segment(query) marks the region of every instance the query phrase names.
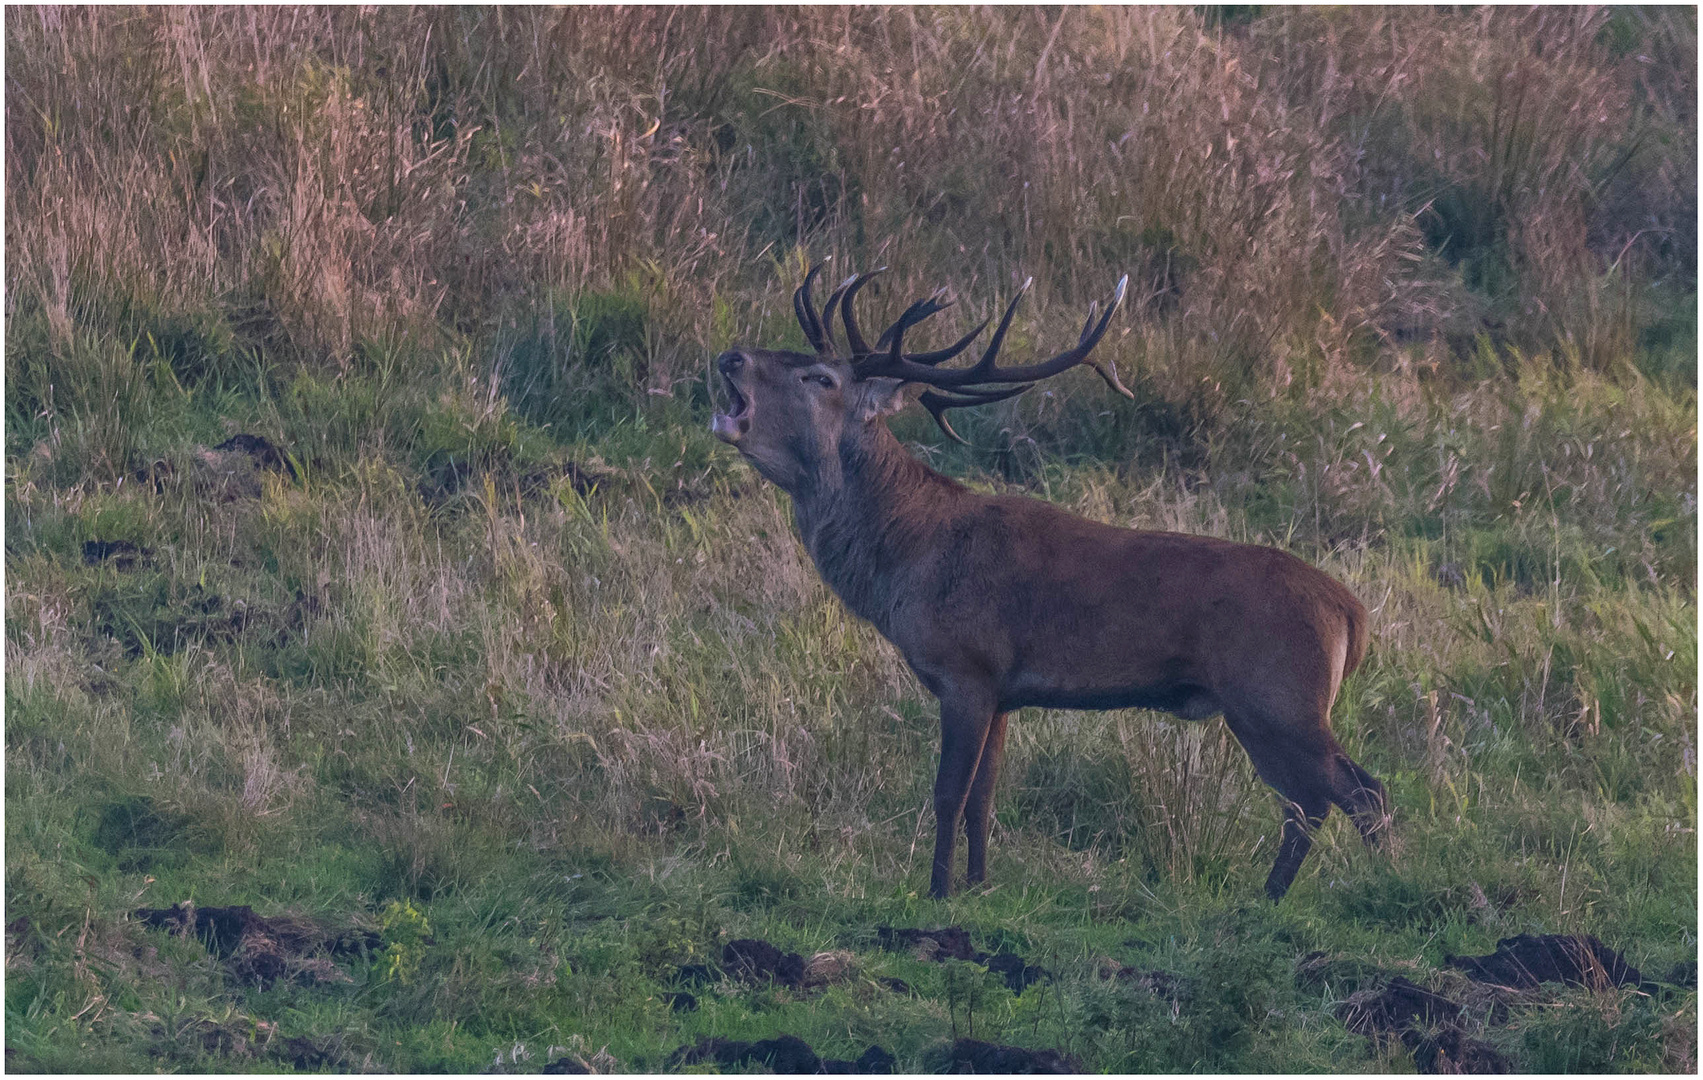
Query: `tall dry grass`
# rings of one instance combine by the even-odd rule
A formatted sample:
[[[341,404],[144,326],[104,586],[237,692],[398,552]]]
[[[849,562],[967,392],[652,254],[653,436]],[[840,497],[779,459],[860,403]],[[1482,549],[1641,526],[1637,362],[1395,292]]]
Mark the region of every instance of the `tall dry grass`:
[[[982,301],[1032,272],[1048,297],[1079,304],[1127,269],[1149,318],[1125,349],[1175,399],[1216,383],[1279,389],[1415,345],[1442,364],[1465,355],[1480,332],[1536,350],[1567,342],[1596,367],[1623,355],[1643,323],[1648,281],[1695,281],[1695,17],[1682,11],[1298,9],[1226,27],[1187,9],[802,9],[16,8],[7,10],[7,246],[9,314],[38,313],[59,350],[80,325],[154,336],[178,363],[198,350],[345,368],[372,342],[490,336],[546,295],[624,289],[652,298],[656,333],[682,344],[645,378],[665,386],[696,371],[703,348],[782,310],[772,298],[809,252],[847,266],[892,263],[899,292],[945,284]]]

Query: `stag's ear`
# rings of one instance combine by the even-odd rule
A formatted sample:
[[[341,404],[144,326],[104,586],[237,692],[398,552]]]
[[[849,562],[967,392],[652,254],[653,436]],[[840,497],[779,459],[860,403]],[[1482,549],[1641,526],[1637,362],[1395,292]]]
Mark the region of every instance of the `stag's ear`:
[[[873,377],[855,382],[858,392],[854,407],[857,419],[862,422],[868,422],[901,411],[911,398],[905,393],[906,382],[900,379]]]

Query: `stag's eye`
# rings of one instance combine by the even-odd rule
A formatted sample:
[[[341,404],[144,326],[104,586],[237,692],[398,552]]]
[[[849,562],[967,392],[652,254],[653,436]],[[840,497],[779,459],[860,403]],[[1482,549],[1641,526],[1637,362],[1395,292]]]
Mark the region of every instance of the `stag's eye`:
[[[829,389],[834,388],[836,384],[833,378],[825,374],[817,373],[813,373],[802,376],[803,381],[816,384]]]

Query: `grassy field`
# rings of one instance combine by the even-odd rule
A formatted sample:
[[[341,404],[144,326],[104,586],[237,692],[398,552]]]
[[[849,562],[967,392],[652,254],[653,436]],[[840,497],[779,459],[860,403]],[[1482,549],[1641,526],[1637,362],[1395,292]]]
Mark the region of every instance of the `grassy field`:
[[[6,9],[6,1058],[8,1071],[535,1071],[564,1056],[598,1072],[705,1071],[673,1053],[702,1039],[804,1038],[825,1059],[883,1047],[905,1072],[945,1070],[960,1038],[1066,1053],[1088,1071],[1407,1071],[1476,1054],[1523,1071],[1695,1071],[1697,930],[1696,20],[1691,9],[1538,10]],[[1374,855],[1336,815],[1281,905],[1262,898],[1280,810],[1220,721],[1027,710],[1014,719],[985,889],[928,900],[935,707],[892,649],[825,590],[792,532],[787,500],[709,435],[708,359],[731,342],[800,345],[787,296],[811,260],[831,256],[834,270],[892,265],[883,311],[944,283],[962,300],[954,331],[1036,277],[1008,356],[1072,337],[1081,307],[1128,271],[1134,300],[1100,348],[1137,396],[1125,402],[1084,373],[954,422],[973,447],[946,444],[919,410],[892,423],[919,456],[981,490],[1030,493],[1105,521],[1275,543],[1346,581],[1373,614],[1372,652],[1336,705],[1335,731],[1393,796],[1394,844]],[[1643,972],[1642,984],[1491,989],[1448,962],[1519,934],[1592,934]],[[1368,1018],[1399,976],[1458,1009],[1381,1033]],[[728,943],[760,938],[811,963],[812,979],[742,976]],[[172,933],[161,908],[251,906],[245,932]],[[882,928],[967,930],[971,959],[894,947]],[[1001,976],[1000,953],[1047,970],[1029,984]]]

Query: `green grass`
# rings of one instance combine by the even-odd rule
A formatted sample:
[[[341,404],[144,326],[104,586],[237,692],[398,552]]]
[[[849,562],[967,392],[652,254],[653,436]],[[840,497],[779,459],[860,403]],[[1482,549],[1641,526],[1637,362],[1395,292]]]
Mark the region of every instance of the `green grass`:
[[[8,497],[7,917],[26,921],[9,945],[8,1045],[38,1068],[277,1068],[285,1039],[311,1038],[340,1067],[479,1069],[521,1044],[536,1066],[551,1046],[607,1051],[623,1069],[653,1069],[700,1036],[801,1035],[826,1057],[884,1045],[910,1070],[934,1067],[953,1032],[1071,1052],[1104,1071],[1398,1068],[1401,1057],[1345,1030],[1332,1007],[1348,990],[1299,983],[1295,961],[1316,949],[1420,976],[1517,932],[1594,932],[1655,977],[1696,952],[1695,597],[1686,582],[1695,533],[1661,540],[1645,522],[1674,492],[1597,475],[1686,452],[1689,405],[1584,380],[1534,400],[1493,385],[1437,402],[1385,440],[1359,434],[1391,418],[1376,393],[1314,417],[1308,473],[1352,463],[1363,446],[1395,442],[1380,476],[1336,487],[1277,477],[1175,486],[1165,468],[1116,473],[1043,455],[1032,488],[1099,517],[1288,543],[1351,583],[1375,610],[1375,648],[1339,704],[1336,727],[1359,758],[1389,783],[1398,813],[1394,853],[1371,855],[1336,821],[1283,905],[1259,899],[1278,809],[1218,720],[1195,726],[1151,715],[1025,711],[1018,719],[999,799],[991,887],[941,904],[925,899],[934,709],[886,645],[827,596],[791,537],[781,496],[705,441],[689,403],[632,398],[632,420],[569,447],[515,414],[368,373],[343,376],[324,413],[301,377],[275,392],[193,397],[147,449],[186,462],[166,485],[53,484],[54,463],[15,457]],[[369,922],[410,903],[430,927],[345,965],[349,981],[246,986],[199,945],[125,921],[130,909],[187,900]],[[1497,1044],[1524,1068],[1671,1067],[1696,998],[1567,994],[1496,1029]],[[1422,513],[1442,452],[1542,471],[1488,430],[1443,429],[1450,411],[1499,408],[1602,447],[1603,415],[1630,408],[1646,419],[1596,466],[1562,458],[1551,482],[1628,493],[1608,505],[1580,495],[1502,507],[1482,482]],[[731,937],[764,937],[791,951],[852,950],[861,978],[810,995],[778,989],[701,994],[697,1013],[674,1014],[663,999],[676,965],[714,959]],[[269,475],[259,497],[216,503],[199,490],[181,432],[219,431],[223,421],[277,433],[311,464],[296,482]],[[968,965],[931,964],[876,948],[875,926],[966,925],[984,949],[1012,948],[1056,975],[1017,996]],[[1182,1006],[1095,974],[1104,959],[1188,978],[1195,996]],[[521,495],[515,469],[562,462],[599,456],[605,479],[584,495],[563,479]],[[434,505],[417,490],[452,441],[474,465],[464,498]],[[153,553],[129,570],[83,563],[83,540],[130,539]],[[967,455],[950,463],[975,484],[1005,486]],[[1275,427],[1305,431],[1299,413],[1266,412]],[[878,987],[881,976],[905,979],[918,1001]],[[162,407],[179,390],[155,387],[137,408]],[[1361,521],[1347,541],[1318,527]]]
[[[886,1047],[905,1071],[939,1071],[960,1036],[1070,1052],[1092,1071],[1410,1071],[1409,1050],[1350,1031],[1339,1007],[1395,974],[1462,999],[1477,992],[1443,962],[1520,933],[1593,933],[1657,982],[1697,954],[1696,24],[1691,10],[1264,9],[864,9],[8,10],[6,422],[6,1040],[8,1069],[62,1071],[532,1071],[566,1053],[605,1071],[654,1072],[698,1038],[801,1036],[826,1058]],[[1221,722],[1026,709],[1012,725],[985,888],[929,901],[936,707],[893,650],[826,591],[793,534],[786,499],[710,436],[709,358],[732,342],[800,345],[787,296],[812,260],[833,255],[830,276],[891,264],[864,299],[886,311],[945,283],[960,300],[941,339],[1036,278],[1006,351],[1041,354],[1125,271],[1135,300],[1102,344],[1136,401],[1079,372],[954,421],[973,447],[945,443],[918,409],[892,422],[919,457],[982,490],[1027,493],[1106,521],[1281,545],[1345,581],[1372,611],[1372,651],[1335,706],[1334,730],[1394,798],[1393,844],[1371,854],[1338,814],[1280,906],[1262,899],[1280,811]],[[1541,988],[1478,1034],[1521,1071],[1695,1071],[1696,989]],[[373,934],[368,946],[263,985],[251,963],[130,917],[187,900]],[[674,1012],[675,973],[751,936],[799,953],[848,952],[854,974],[819,991],[717,983]],[[881,949],[876,928],[950,926],[1053,973],[1019,994],[976,964]],[[211,449],[238,432],[276,443],[294,471],[240,471]],[[1165,972],[1170,998],[1111,972]],[[123,559],[85,559],[90,541],[136,545]]]

